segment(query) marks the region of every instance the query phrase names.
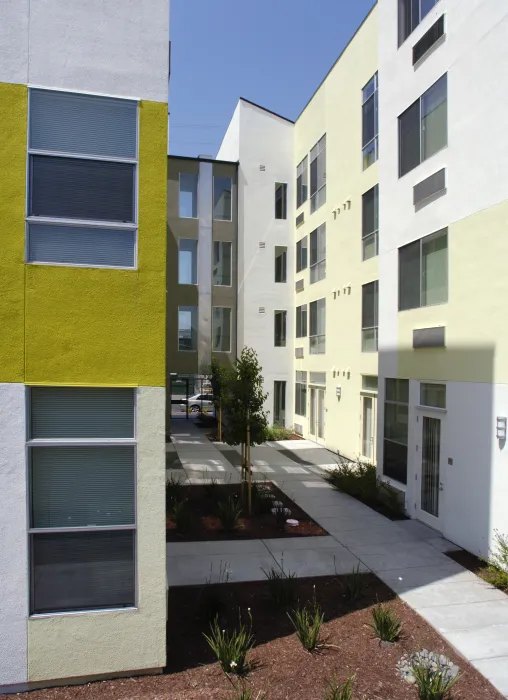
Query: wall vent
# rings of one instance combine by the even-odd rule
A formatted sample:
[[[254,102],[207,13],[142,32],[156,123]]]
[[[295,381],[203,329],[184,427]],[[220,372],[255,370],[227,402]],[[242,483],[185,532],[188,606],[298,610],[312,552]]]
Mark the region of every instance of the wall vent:
[[[261,314],[265,314],[266,312],[266,307],[262,306],[261,305],[258,309],[258,313]]]
[[[430,348],[445,347],[445,326],[433,327],[413,330],[413,348]]]
[[[264,165],[260,165],[259,167],[260,171],[264,172],[266,170],[266,166]]]
[[[415,207],[424,203],[432,197],[446,192],[446,179],[445,170],[444,168],[416,184],[413,189],[413,203]]]
[[[295,350],[295,358],[296,358],[300,359],[304,357],[304,348],[302,347],[296,347]]]
[[[295,291],[298,292],[303,291],[304,287],[304,279],[299,279],[301,280],[297,280],[295,284]]]
[[[261,249],[265,249],[266,245],[267,244],[263,241],[259,242],[259,248]]]
[[[294,428],[295,432],[301,435],[303,435],[303,426],[300,424],[295,423],[294,426]]]
[[[296,225],[297,227],[304,223],[304,212],[303,212],[297,216],[296,219]]]

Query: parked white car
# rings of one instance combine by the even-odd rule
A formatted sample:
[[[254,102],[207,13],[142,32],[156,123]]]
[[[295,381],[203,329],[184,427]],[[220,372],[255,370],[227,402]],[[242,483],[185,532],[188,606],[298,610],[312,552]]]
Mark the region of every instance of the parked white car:
[[[193,396],[188,398],[186,403],[185,401],[180,404],[181,411],[185,411],[187,406],[188,406],[190,412],[198,412],[204,409],[208,411],[212,409],[214,405],[213,400],[212,394],[208,393],[206,394],[197,394]]]

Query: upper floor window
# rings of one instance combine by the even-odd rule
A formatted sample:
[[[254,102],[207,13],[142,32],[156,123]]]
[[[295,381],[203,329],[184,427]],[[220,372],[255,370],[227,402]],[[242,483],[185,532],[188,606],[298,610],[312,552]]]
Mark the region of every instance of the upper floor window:
[[[399,46],[403,43],[435,5],[438,0],[398,0],[398,35]]]
[[[362,91],[362,140],[363,170],[367,168],[378,159],[378,74],[377,72],[365,86]]]
[[[287,280],[287,246],[275,246],[275,283],[285,283]]]
[[[445,74],[433,85],[399,117],[399,177],[403,176],[447,145],[447,74]]]
[[[213,307],[212,318],[212,351],[217,352],[231,352],[231,308],[227,307]]]
[[[419,62],[444,35],[444,15],[442,15],[430,28],[414,46],[413,49],[413,65]]]
[[[312,149],[310,155],[310,205],[311,213],[314,212],[326,202],[326,133]]]
[[[306,156],[300,163],[297,167],[296,193],[297,199],[297,209],[307,200],[308,192],[308,157]]]
[[[232,282],[232,243],[227,241],[214,241],[213,246],[213,257],[212,278],[214,286],[231,286]]]
[[[307,268],[307,238],[306,236],[297,242],[296,247],[296,271],[297,273]]]
[[[307,337],[307,304],[296,307],[296,338],[300,338]]]
[[[178,280],[179,284],[189,284],[193,285],[197,284],[197,257],[198,241],[194,239],[185,239],[181,238],[178,242],[179,246],[178,257]]]
[[[27,262],[96,267],[136,268],[137,210],[137,180],[136,176],[138,152],[137,136],[138,106],[136,101],[31,88],[29,106],[28,150],[29,154],[27,214]]]
[[[323,224],[310,234],[310,284],[314,283],[326,278],[326,224]]]
[[[181,172],[179,175],[179,218],[197,218],[197,203],[198,173],[185,173]]]
[[[287,219],[287,183],[275,183],[275,219]]]
[[[274,312],[274,343],[275,347],[286,347],[286,332],[287,310],[278,310]]]
[[[378,281],[375,281],[362,286],[362,352],[376,352],[378,349]]]
[[[399,249],[399,311],[443,303],[448,300],[448,253],[447,228],[437,232],[403,247]]]
[[[306,416],[307,394],[307,371],[296,371],[295,378],[295,413],[300,416]]]
[[[378,255],[379,216],[379,208],[378,185],[377,185],[362,195],[362,260],[366,260]]]
[[[310,354],[324,354],[326,347],[326,298],[309,303],[309,328]]]
[[[178,306],[178,348],[180,351],[197,350],[197,306]]]
[[[213,198],[214,204],[213,217],[215,220],[230,221],[232,220],[232,179],[229,177],[214,176],[213,181]]]

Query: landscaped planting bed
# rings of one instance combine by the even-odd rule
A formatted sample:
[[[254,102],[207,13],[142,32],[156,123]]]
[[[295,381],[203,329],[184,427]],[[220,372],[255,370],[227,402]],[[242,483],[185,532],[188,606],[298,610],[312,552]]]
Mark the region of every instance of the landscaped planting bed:
[[[164,676],[107,681],[81,687],[50,689],[32,693],[28,700],[229,700],[264,698],[268,700],[327,700],[339,696],[327,695],[326,682],[334,679],[340,684],[354,674],[352,699],[357,700],[418,700],[417,688],[403,679],[397,665],[405,654],[425,650],[442,654],[459,667],[459,679],[453,689],[451,697],[462,700],[501,700],[501,695],[478,673],[453,651],[427,623],[401,601],[375,577],[370,575],[361,575],[362,583],[349,578],[349,590],[344,577],[322,577],[314,579],[297,579],[292,582],[293,602],[286,606],[275,603],[267,582],[211,584],[200,587],[173,588],[169,592],[168,665]],[[210,633],[210,616],[218,613],[218,630],[229,633],[239,626],[239,617],[254,637],[254,646],[246,655],[247,673],[242,679],[233,672],[225,675],[204,636]],[[325,618],[318,635],[322,647],[313,652],[305,651],[287,614],[295,618],[294,608],[314,599],[320,607]],[[396,643],[380,643],[371,627],[373,610],[379,602],[403,623]],[[240,695],[233,686],[240,690],[252,691],[252,695]],[[356,587],[359,598],[350,599]]]
[[[328,533],[314,521],[298,506],[271,482],[262,483],[258,482],[253,486],[252,514],[249,518],[246,502],[247,485],[243,486],[246,494],[242,500],[240,484],[220,484],[212,480],[206,485],[182,485],[172,481],[167,487],[167,541],[175,542],[244,539],[254,539],[327,535]],[[297,520],[299,525],[288,525],[286,520]]]

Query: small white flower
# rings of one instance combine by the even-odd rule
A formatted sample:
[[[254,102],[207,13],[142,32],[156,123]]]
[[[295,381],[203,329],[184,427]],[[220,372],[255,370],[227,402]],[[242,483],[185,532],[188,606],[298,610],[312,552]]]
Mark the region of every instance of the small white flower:
[[[233,659],[230,664],[231,668],[235,668],[237,665],[237,664]]]
[[[252,611],[251,610],[250,606],[248,609],[248,612]]]

